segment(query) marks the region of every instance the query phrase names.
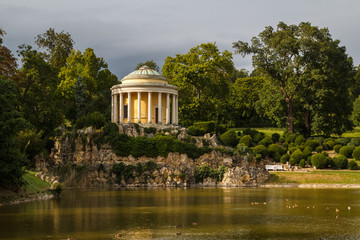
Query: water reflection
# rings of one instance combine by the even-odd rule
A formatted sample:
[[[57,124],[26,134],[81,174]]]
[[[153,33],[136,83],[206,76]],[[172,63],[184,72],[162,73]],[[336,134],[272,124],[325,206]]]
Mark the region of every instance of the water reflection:
[[[212,189],[160,189],[138,190],[105,190],[93,189],[85,190],[75,189],[65,191],[61,199],[34,202],[0,208],[0,239],[66,239],[70,237],[77,239],[114,239],[117,233],[122,234],[121,239],[301,239],[360,239],[360,231],[358,227],[360,223],[360,191],[352,189],[298,189],[214,188]]]

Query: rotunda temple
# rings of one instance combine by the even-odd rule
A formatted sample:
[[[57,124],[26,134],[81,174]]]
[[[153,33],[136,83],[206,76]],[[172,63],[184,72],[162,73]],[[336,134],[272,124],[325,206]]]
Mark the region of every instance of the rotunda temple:
[[[115,85],[111,88],[112,96],[112,107],[111,116],[112,122],[121,123],[144,123],[167,124],[178,124],[178,87],[169,84],[167,79],[159,73],[155,71],[147,66],[143,66],[138,70],[132,72],[123,78],[120,84]]]

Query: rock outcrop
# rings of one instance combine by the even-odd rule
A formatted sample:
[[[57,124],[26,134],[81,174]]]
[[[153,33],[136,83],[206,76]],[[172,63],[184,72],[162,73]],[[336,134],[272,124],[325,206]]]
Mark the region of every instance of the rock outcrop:
[[[56,175],[60,177],[60,181],[69,186],[105,186],[109,185],[116,186],[187,186],[195,184],[202,186],[256,186],[264,182],[269,178],[269,174],[263,167],[259,167],[254,163],[250,163],[241,156],[230,156],[214,149],[212,152],[203,155],[196,159],[191,159],[185,154],[181,154],[173,152],[169,153],[166,157],[160,156],[154,158],[144,157],[136,158],[130,155],[125,157],[117,156],[108,144],[97,145],[95,139],[102,133],[98,130],[90,128],[83,130],[79,130],[75,133],[65,133],[60,137],[56,141],[50,157],[53,165],[46,168],[50,169],[48,175]],[[225,171],[221,180],[208,177],[203,179],[200,183],[196,181],[196,172],[199,167],[205,165],[215,170],[222,166],[226,166]],[[144,128],[138,128],[125,125],[121,125],[120,132],[133,136],[144,136],[151,133],[145,133]],[[183,139],[187,138],[186,129],[176,127],[166,129],[167,133],[175,136],[179,139]],[[208,141],[209,146],[216,147],[218,143],[215,135],[211,137],[208,135],[201,140],[197,141],[197,145],[203,145],[204,141]],[[114,173],[114,166],[119,165],[132,166],[132,168],[127,168],[126,172],[121,175]],[[151,169],[146,166],[150,162],[157,166]],[[157,129],[156,131],[161,131],[165,129]]]

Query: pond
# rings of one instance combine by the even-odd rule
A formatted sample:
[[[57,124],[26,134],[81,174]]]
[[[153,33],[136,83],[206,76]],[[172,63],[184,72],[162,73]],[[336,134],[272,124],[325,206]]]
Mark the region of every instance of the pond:
[[[360,189],[337,189],[259,188],[192,188],[188,189],[143,189],[129,190],[69,189],[63,192],[61,199],[56,199],[32,202],[9,206],[0,206],[0,239],[66,239],[70,238],[78,240],[85,239],[238,239],[360,239]]]

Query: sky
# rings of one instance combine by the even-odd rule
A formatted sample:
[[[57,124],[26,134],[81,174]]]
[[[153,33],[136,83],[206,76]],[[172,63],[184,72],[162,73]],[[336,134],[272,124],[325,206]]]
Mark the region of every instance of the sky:
[[[83,51],[87,48],[92,48],[97,56],[103,58],[108,63],[110,71],[117,75],[120,80],[133,70],[139,62],[154,60],[161,69],[165,58],[177,54],[185,54],[192,48],[202,43],[215,42],[220,51],[228,50],[233,53],[232,43],[238,41],[250,41],[252,37],[256,36],[268,26],[275,27],[281,20],[287,24],[298,24],[302,22],[309,22],[313,25],[322,28],[328,28],[333,38],[341,41],[341,45],[346,47],[348,55],[353,58],[355,67],[360,64],[360,33],[359,29],[360,17],[360,1],[356,0],[223,0],[183,0],[179,1],[171,0],[71,0],[0,0],[0,27],[8,33],[4,38],[4,45],[10,49],[15,56],[19,45],[24,44],[34,45],[34,37],[53,27],[58,32],[63,30],[70,33],[75,43],[74,48]],[[251,71],[251,58],[233,54],[233,59],[236,69],[244,68]]]

